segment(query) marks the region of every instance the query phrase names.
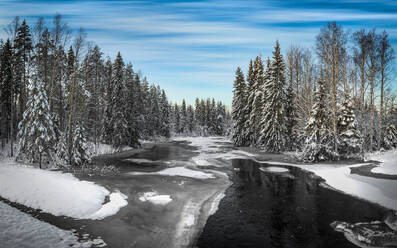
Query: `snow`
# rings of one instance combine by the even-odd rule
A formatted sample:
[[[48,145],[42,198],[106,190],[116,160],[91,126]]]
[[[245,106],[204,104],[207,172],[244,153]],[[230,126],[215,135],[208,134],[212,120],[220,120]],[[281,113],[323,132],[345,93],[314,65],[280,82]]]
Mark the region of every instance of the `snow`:
[[[261,167],[260,170],[270,172],[281,173],[285,172],[289,172],[289,170],[285,168],[281,167],[269,166],[271,167]]]
[[[154,192],[146,192],[141,196],[139,198],[140,201],[145,202],[147,201],[152,203],[156,205],[166,205],[172,201],[172,197],[171,199],[170,195],[158,195],[158,193],[153,191]]]
[[[205,179],[214,178],[214,174],[206,173],[201,171],[189,169],[184,167],[171,167],[173,168],[168,168],[155,172],[130,172],[126,174],[133,175],[151,175],[172,176],[177,176],[193,178],[200,179]]]
[[[112,154],[116,152],[116,149],[111,145],[103,143],[98,143],[95,147],[95,145],[93,142],[90,147],[92,147],[93,151],[91,152],[96,155],[103,155]],[[124,151],[133,149],[132,147],[126,146],[122,148],[121,151]]]
[[[366,165],[371,163],[351,165],[343,165],[319,163],[317,164],[298,164],[268,161],[264,164],[295,166],[310,171],[323,178],[330,187],[356,197],[377,203],[387,208],[397,210],[397,191],[395,190],[397,187],[397,180],[388,180],[362,176],[350,173],[350,168]]]
[[[371,171],[375,173],[380,173],[393,175],[397,175],[397,149],[394,149],[389,151],[383,152],[378,152],[366,154],[366,159],[369,160],[374,160],[379,161],[382,163],[377,167],[373,168]]]
[[[107,245],[101,239],[87,240],[81,243],[78,241],[78,237],[74,235],[72,231],[63,230],[47,223],[36,219],[31,216],[16,209],[0,201],[0,214],[1,218],[0,225],[0,238],[2,247],[13,248],[31,247],[50,248],[57,247],[61,248],[72,247],[90,247],[94,243],[100,247]]]
[[[0,196],[14,202],[58,216],[66,216],[79,219],[102,219],[113,214],[117,213],[120,208],[127,205],[126,196],[117,191],[111,194],[108,190],[103,187],[87,181],[80,181],[71,174],[57,171],[48,171],[17,164],[13,161],[0,161]],[[109,196],[110,200],[107,204],[103,204],[106,196]]]

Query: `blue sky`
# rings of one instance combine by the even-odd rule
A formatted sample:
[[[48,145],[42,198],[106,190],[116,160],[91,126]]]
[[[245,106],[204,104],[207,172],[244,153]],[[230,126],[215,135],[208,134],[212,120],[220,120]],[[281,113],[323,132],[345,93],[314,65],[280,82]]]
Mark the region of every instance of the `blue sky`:
[[[52,1],[48,0],[30,1],[0,0],[0,24],[3,28],[16,16],[26,18],[29,24],[33,24],[39,16],[43,16],[50,27],[52,18],[56,12],[61,13],[74,31],[83,26],[88,35],[88,39],[98,44],[106,55],[113,57],[119,50],[126,62],[132,62],[136,71],[140,70],[153,83],[160,84],[167,92],[171,101],[181,101],[183,97],[192,103],[195,97],[214,97],[230,105],[232,97],[232,86],[236,67],[241,66],[245,71],[249,60],[259,54],[270,57],[275,41],[279,39],[283,53],[291,44],[312,48],[314,44],[315,38],[321,27],[329,21],[336,21],[344,26],[345,30],[354,31],[361,28],[369,29],[375,27],[380,31],[384,29],[389,33],[395,51],[397,51],[397,1],[359,1],[355,0],[341,1],[336,0],[322,1],[303,0],[297,1],[225,1],[221,0],[209,1],[129,1],[125,0],[111,1]],[[0,39],[5,37],[4,29],[0,30]]]

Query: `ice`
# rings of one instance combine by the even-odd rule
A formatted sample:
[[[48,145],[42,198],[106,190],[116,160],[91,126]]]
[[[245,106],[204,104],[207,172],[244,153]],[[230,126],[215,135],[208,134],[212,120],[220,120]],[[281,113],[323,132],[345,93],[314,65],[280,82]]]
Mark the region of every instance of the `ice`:
[[[289,170],[285,168],[281,167],[269,166],[271,167],[261,167],[260,170],[271,172],[280,173],[289,172]]]
[[[14,202],[58,216],[66,216],[79,219],[102,219],[117,212],[122,207],[127,205],[126,197],[119,192],[111,193],[103,187],[87,181],[80,181],[71,174],[58,171],[49,171],[17,164],[14,162],[4,160],[0,162],[0,196]],[[103,205],[106,196],[110,196],[110,202]]]
[[[169,168],[155,172],[130,172],[126,174],[133,175],[151,175],[172,176],[179,176],[192,178],[201,179],[207,179],[214,178],[214,174],[206,173],[201,171],[189,169],[184,167],[171,167],[173,168]]]
[[[1,247],[14,248],[19,248],[23,247],[28,248],[30,247],[51,248],[55,247],[64,248],[76,247],[75,248],[91,247],[92,244],[96,244],[98,248],[106,245],[102,239],[87,240],[80,243],[72,231],[63,230],[47,223],[36,219],[31,216],[16,209],[0,201],[0,214],[1,218],[0,225],[0,233]]]
[[[221,159],[228,160],[240,158],[254,157],[256,155],[245,151],[237,150],[232,148],[232,144],[228,138],[224,137],[174,137],[173,140],[178,141],[187,141],[192,146],[197,147],[199,154],[195,156],[190,159],[197,165],[204,166],[208,166],[210,165],[215,166],[219,166],[223,164],[217,163],[216,159]],[[230,147],[225,147],[225,144],[230,144]]]
[[[171,199],[170,195],[159,195],[158,193],[153,191],[154,192],[146,192],[141,196],[139,198],[140,201],[145,202],[147,201],[152,203],[156,205],[166,205],[172,201],[172,197]]]

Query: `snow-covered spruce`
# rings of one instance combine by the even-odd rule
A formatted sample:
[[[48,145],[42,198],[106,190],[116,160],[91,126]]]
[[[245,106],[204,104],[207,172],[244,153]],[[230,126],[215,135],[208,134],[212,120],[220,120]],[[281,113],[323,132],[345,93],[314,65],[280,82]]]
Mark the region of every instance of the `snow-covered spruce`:
[[[265,95],[263,111],[262,115],[263,119],[261,123],[262,128],[261,133],[261,144],[268,152],[277,152],[284,151],[286,147],[287,137],[286,138],[287,130],[285,120],[285,102],[286,98],[285,85],[285,78],[284,74],[285,68],[283,57],[280,52],[280,47],[277,40],[273,54],[273,61],[269,71],[270,75],[269,79],[265,84]]]
[[[357,158],[362,157],[362,145],[363,141],[360,132],[357,127],[355,115],[353,109],[353,105],[351,101],[348,96],[343,102],[339,112],[338,130],[340,143],[338,146],[340,156],[344,158]]]
[[[23,159],[24,157],[31,162],[39,162],[40,168],[41,168],[43,157],[47,160],[51,160],[54,152],[54,147],[56,140],[54,129],[54,125],[48,104],[48,100],[44,84],[40,81],[35,80],[30,83],[29,87],[30,97],[28,102],[26,111],[24,113],[24,117],[20,124],[20,129],[18,136],[20,139],[20,148],[18,158]]]
[[[239,66],[236,71],[236,77],[234,83],[234,93],[232,107],[233,129],[233,134],[232,138],[233,142],[236,146],[243,146],[246,142],[244,139],[244,125],[246,116],[244,110],[246,104],[245,85],[245,81],[243,73]]]
[[[304,161],[313,162],[323,161],[328,160],[332,160],[338,158],[338,155],[335,151],[334,146],[335,138],[332,131],[331,123],[330,118],[331,114],[328,105],[328,92],[324,81],[318,81],[316,91],[314,95],[314,104],[313,108],[311,112],[311,116],[305,128],[305,132],[306,138],[301,157]]]

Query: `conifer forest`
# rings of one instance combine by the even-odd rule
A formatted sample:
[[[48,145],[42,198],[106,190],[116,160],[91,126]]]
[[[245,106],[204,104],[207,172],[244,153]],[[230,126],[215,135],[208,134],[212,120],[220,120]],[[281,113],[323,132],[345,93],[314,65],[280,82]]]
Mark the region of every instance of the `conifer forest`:
[[[50,0],[5,0],[0,3],[0,248],[130,248],[242,248],[336,248],[376,248],[397,247],[397,59],[397,5],[392,0],[372,1],[235,1],[213,0],[194,1],[156,0],[140,1]]]

